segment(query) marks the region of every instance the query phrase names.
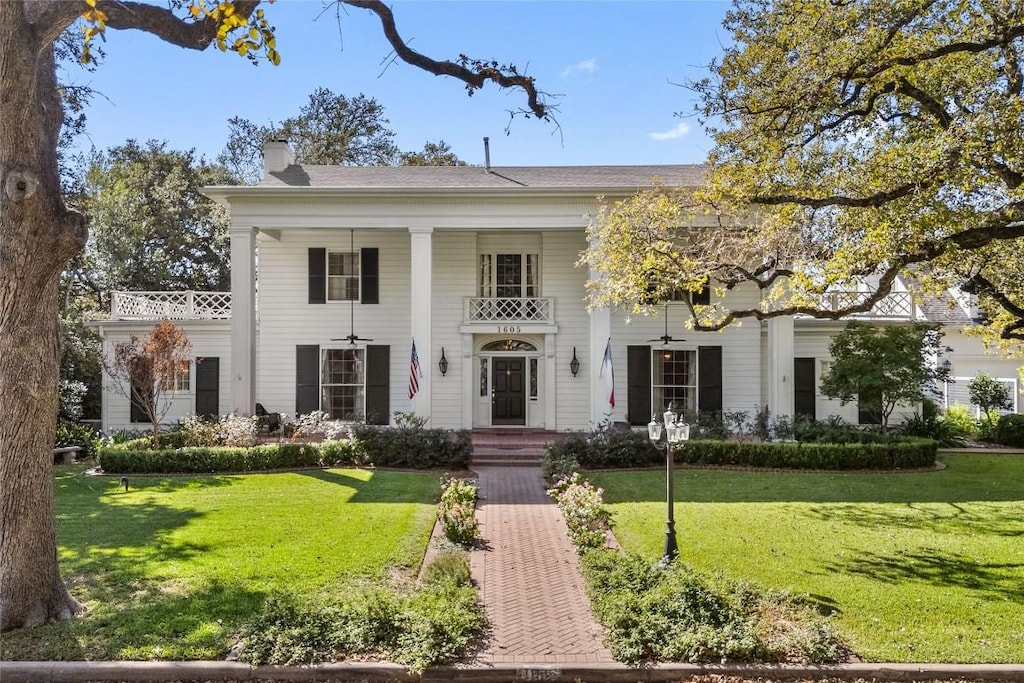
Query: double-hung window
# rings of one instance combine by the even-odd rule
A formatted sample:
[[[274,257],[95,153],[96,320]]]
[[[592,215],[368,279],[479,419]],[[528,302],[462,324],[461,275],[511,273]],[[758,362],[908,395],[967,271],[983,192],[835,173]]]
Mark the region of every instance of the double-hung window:
[[[180,360],[175,362],[173,375],[162,378],[160,382],[160,387],[162,391],[175,392],[190,391],[190,378],[191,362],[188,360]]]
[[[360,301],[360,276],[359,269],[360,261],[358,252],[330,251],[327,256],[327,301]]]
[[[652,404],[654,411],[659,413],[667,408],[670,403],[674,403],[676,412],[682,413],[696,411],[697,407],[697,359],[695,350],[655,349],[653,353]]]
[[[365,350],[360,348],[322,349],[321,388],[322,394],[321,409],[328,414],[330,419],[347,420],[361,420],[365,413]]]
[[[531,298],[539,296],[539,254],[504,253],[480,254],[480,261],[478,291],[480,297],[495,298]]]

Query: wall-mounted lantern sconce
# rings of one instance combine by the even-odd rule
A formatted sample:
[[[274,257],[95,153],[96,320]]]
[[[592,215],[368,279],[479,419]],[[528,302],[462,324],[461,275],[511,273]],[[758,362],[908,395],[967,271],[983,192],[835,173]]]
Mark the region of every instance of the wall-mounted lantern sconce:
[[[576,352],[576,347],[573,347],[573,357],[569,364],[570,370],[573,376],[576,377],[580,369],[580,362],[577,357]]]
[[[438,365],[439,370],[444,377],[447,372],[449,365],[448,361],[445,355],[445,351],[442,345],[442,351],[440,359]]]

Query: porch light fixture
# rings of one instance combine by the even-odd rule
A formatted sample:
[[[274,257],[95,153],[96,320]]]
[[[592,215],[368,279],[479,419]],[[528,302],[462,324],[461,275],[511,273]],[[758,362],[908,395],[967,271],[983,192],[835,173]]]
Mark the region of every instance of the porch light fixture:
[[[648,436],[652,443],[659,447],[662,442],[662,432],[665,432],[666,468],[667,481],[666,486],[667,507],[666,534],[665,544],[661,564],[668,565],[678,556],[678,550],[675,527],[674,512],[674,490],[673,447],[688,440],[690,433],[690,425],[684,422],[678,422],[678,416],[673,409],[673,404],[670,404],[663,416],[663,423],[658,423],[653,415],[648,427]]]
[[[576,377],[580,369],[580,362],[577,357],[576,352],[576,347],[573,347],[573,357],[569,364],[570,370],[573,376]]]
[[[442,351],[440,359],[438,364],[438,368],[442,375],[445,376],[448,370],[449,364],[447,359],[445,355],[445,351],[442,345]]]

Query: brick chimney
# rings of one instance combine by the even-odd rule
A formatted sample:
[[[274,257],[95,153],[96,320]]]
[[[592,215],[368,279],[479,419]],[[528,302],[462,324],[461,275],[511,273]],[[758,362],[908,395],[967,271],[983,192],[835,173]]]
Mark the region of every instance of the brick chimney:
[[[283,171],[290,165],[294,164],[295,159],[287,140],[268,140],[264,145],[263,152],[264,175]]]

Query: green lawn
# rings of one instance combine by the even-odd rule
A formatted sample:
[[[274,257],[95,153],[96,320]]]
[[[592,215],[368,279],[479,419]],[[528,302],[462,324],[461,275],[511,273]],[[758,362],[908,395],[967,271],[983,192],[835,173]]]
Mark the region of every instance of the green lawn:
[[[703,570],[720,570],[730,577],[752,580],[764,586],[807,593],[825,609],[835,610],[837,623],[858,655],[874,661],[1024,662],[1024,455],[952,454],[940,456],[949,468],[935,473],[835,474],[678,469],[675,480],[677,525],[681,559]],[[606,489],[605,498],[611,505],[615,534],[625,548],[653,558],[661,554],[665,528],[664,473],[655,471],[590,472],[591,481]]]
[[[270,592],[285,590],[313,596],[354,581],[384,581],[395,568],[415,568],[422,558],[434,518],[440,479],[435,474],[350,470],[332,470],[235,476],[130,478],[127,493],[115,478],[83,476],[81,468],[59,467],[55,478],[58,543],[62,572],[73,594],[90,609],[82,619],[3,635],[1,656],[5,659],[68,659],[223,658],[241,624],[252,617]]]

